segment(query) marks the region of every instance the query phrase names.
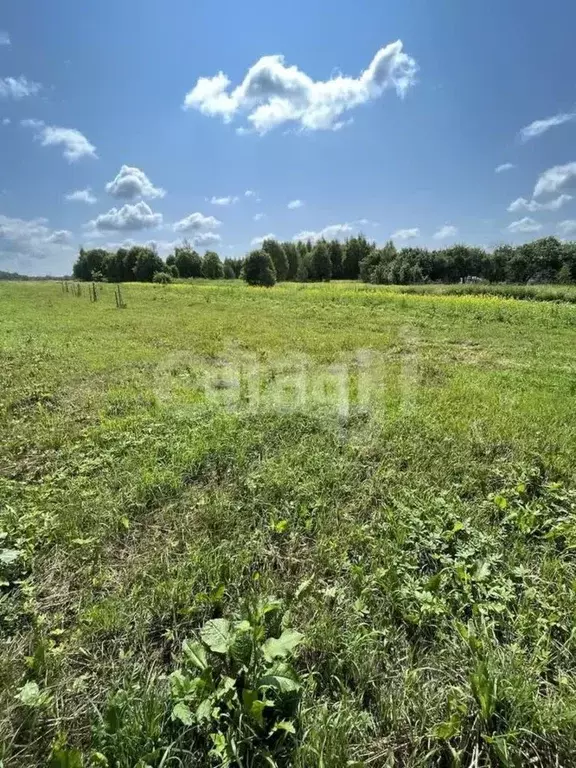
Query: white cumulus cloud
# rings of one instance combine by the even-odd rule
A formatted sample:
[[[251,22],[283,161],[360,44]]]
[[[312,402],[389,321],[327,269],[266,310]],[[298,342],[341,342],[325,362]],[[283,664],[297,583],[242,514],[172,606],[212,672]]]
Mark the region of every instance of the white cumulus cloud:
[[[215,229],[221,225],[221,221],[212,216],[205,216],[199,212],[195,212],[176,222],[173,226],[174,231],[185,233],[193,233],[206,231]]]
[[[51,243],[60,244],[69,244],[72,240],[72,233],[68,230],[56,230],[50,234],[47,238],[47,242]]]
[[[536,212],[542,210],[548,210],[552,211],[559,210],[563,205],[572,200],[572,196],[567,194],[562,194],[557,197],[545,203],[540,203],[535,200],[527,200],[524,198],[519,198],[513,201],[509,206],[507,210],[510,212],[517,212],[525,210],[532,212]]]
[[[537,120],[526,126],[521,129],[520,134],[522,141],[526,141],[532,138],[538,137],[552,128],[564,124],[573,120],[576,118],[576,113],[561,113],[548,118]]]
[[[559,222],[558,227],[559,232],[564,236],[576,233],[576,220],[566,220]]]
[[[452,225],[444,225],[437,230],[433,235],[433,238],[440,240],[449,238],[457,236],[458,231],[456,227]]]
[[[289,202],[287,206],[288,209],[293,210],[303,207],[304,203],[304,202],[298,199]]]
[[[407,89],[414,84],[417,68],[416,61],[404,52],[402,41],[397,40],[378,51],[369,66],[356,78],[338,74],[325,81],[316,81],[295,66],[287,66],[282,55],[263,56],[250,68],[241,84],[230,90],[231,80],[222,71],[213,77],[199,77],[195,87],[185,96],[184,109],[196,109],[208,116],[218,116],[228,123],[239,113],[247,113],[248,122],[255,131],[262,134],[286,122],[294,122],[309,130],[337,129],[343,126],[342,114],[354,108],[379,97],[388,89],[395,89],[399,96],[403,96]]]
[[[191,238],[192,242],[196,247],[205,248],[215,247],[221,243],[221,236],[214,232],[198,232]]]
[[[132,201],[140,197],[151,199],[164,197],[166,193],[162,188],[155,187],[145,173],[139,168],[122,165],[120,170],[114,179],[110,182],[106,184],[106,191],[114,198]]]
[[[95,220],[89,223],[89,226],[96,230],[104,232],[109,231],[135,231],[153,228],[160,226],[163,220],[162,214],[153,212],[145,201],[141,201],[133,205],[128,203],[118,209],[114,208],[104,214],[99,215]]]
[[[417,238],[420,236],[420,231],[418,227],[412,228],[402,229],[398,230],[391,235],[391,239],[396,240],[407,240]]]
[[[236,196],[228,196],[218,197],[214,196],[207,201],[214,205],[222,206],[226,206],[234,204],[240,199]]]
[[[97,157],[96,149],[81,132],[75,129],[46,125],[43,121],[30,119],[20,121],[23,126],[32,128],[35,132],[35,138],[40,142],[42,146],[63,146],[63,156],[71,162],[73,162],[83,157]]]
[[[548,193],[554,193],[568,184],[576,175],[576,162],[571,162],[564,165],[560,165],[552,167],[543,172],[538,179],[533,193],[535,197]]]
[[[513,222],[507,227],[508,231],[515,233],[519,233],[524,232],[526,233],[539,231],[543,226],[530,217],[525,217],[521,219]]]
[[[65,195],[65,200],[72,202],[83,202],[89,204],[93,204],[97,202],[97,198],[93,194],[90,187],[80,190],[76,190]]]
[[[35,95],[41,88],[41,84],[28,80],[23,75],[16,78],[10,77],[0,78],[0,97],[7,98],[11,98],[18,100],[28,96]]]
[[[506,162],[497,166],[495,169],[495,173],[500,173],[505,172],[511,170],[516,166],[510,162]]]

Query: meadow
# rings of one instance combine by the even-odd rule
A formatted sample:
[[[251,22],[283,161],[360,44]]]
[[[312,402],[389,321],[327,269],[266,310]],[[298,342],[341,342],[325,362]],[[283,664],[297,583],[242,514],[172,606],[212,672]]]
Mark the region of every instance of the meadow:
[[[125,308],[116,307],[113,285],[101,285],[95,302],[50,282],[0,283],[0,764],[2,768],[106,766],[116,768],[219,766],[325,768],[392,766],[569,766],[576,749],[576,307],[568,301],[537,301],[349,283],[280,284],[271,289],[247,287],[242,281],[196,281],[187,284],[122,286]]]

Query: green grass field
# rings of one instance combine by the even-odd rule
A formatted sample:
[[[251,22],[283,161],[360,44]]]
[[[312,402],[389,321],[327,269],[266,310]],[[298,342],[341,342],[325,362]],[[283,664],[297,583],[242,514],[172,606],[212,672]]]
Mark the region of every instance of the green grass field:
[[[330,768],[388,766],[569,766],[576,749],[576,307],[568,303],[518,301],[488,296],[419,294],[357,284],[283,284],[269,290],[202,281],[192,284],[123,286],[126,309],[116,309],[112,285],[103,285],[96,303],[63,291],[59,283],[0,283],[0,764],[5,768],[33,766],[134,768],[178,766],[287,766]]]

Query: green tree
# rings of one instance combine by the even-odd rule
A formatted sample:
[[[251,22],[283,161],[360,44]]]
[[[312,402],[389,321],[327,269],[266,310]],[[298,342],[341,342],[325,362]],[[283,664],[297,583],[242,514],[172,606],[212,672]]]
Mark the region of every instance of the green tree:
[[[241,277],[244,260],[237,258],[226,258],[223,265],[227,265],[231,266],[234,272],[234,277],[237,278]]]
[[[271,239],[266,239],[262,244],[262,250],[270,256],[274,265],[276,273],[276,279],[279,281],[283,281],[287,279],[289,265],[287,257],[281,245],[278,241]]]
[[[135,272],[136,264],[141,248],[138,246],[133,246],[125,252],[123,259],[123,264],[124,282],[132,281],[136,280]]]
[[[378,263],[370,273],[370,282],[374,284],[385,284],[389,283],[389,266],[382,263]]]
[[[300,259],[305,259],[308,253],[306,246],[306,244],[302,241],[297,241],[296,246],[298,253]]]
[[[223,275],[225,279],[236,279],[236,275],[233,267],[230,263],[226,262],[224,264],[223,271]]]
[[[222,263],[217,253],[213,251],[207,251],[204,256],[202,263],[202,274],[205,278],[212,279],[220,279],[224,277],[224,272]]]
[[[165,264],[155,251],[147,247],[139,247],[134,268],[134,274],[136,281],[143,282],[151,282],[155,274],[159,272],[165,272],[166,268]]]
[[[314,278],[318,280],[329,281],[332,273],[332,269],[330,257],[327,244],[324,240],[320,240],[316,244],[311,254],[311,265]]]
[[[576,281],[576,242],[571,241],[563,243],[563,263],[569,267],[571,277],[571,281]]]
[[[488,257],[486,267],[485,277],[491,282],[504,282],[507,277],[507,265],[514,254],[514,248],[509,245],[502,245],[495,248],[492,254]]]
[[[253,250],[246,258],[244,262],[243,275],[246,282],[250,285],[255,285],[270,287],[276,283],[276,274],[274,264],[269,254],[262,250]]]
[[[174,259],[174,264],[178,270],[180,277],[185,278],[194,278],[202,276],[202,260],[198,253],[185,241],[183,245],[175,248]]]
[[[299,255],[298,266],[296,276],[296,281],[301,282],[306,282],[309,277],[308,262],[308,258]]]
[[[84,248],[80,248],[79,256],[73,266],[72,275],[78,280],[89,281],[91,278],[91,273]]]
[[[568,284],[572,282],[572,276],[570,267],[568,263],[563,263],[558,273],[557,279],[559,283],[564,284]]]
[[[104,260],[103,271],[104,276],[108,282],[122,282],[124,279],[124,253],[123,249],[119,249],[116,253],[107,253],[106,259]]]
[[[85,250],[81,247],[78,259],[73,266],[73,276],[79,280],[94,280],[98,276],[100,280],[106,274],[106,270],[105,266],[109,255],[107,251],[103,249],[95,249]]]
[[[346,243],[342,269],[344,278],[354,280],[358,279],[359,275],[359,268],[360,262],[375,248],[366,239],[362,234],[358,236],[350,238]]]
[[[293,280],[295,279],[298,266],[298,251],[296,245],[291,242],[284,242],[282,246],[288,262],[287,280]]]
[[[529,251],[522,247],[515,248],[513,253],[506,266],[506,278],[507,282],[516,283],[525,283],[531,276],[531,261]]]
[[[371,250],[361,261],[359,265],[359,278],[365,282],[374,282],[372,276],[377,267],[382,267],[378,272],[378,280],[375,282],[385,282],[384,275],[388,276],[389,267],[399,254],[394,244],[390,239],[382,248]]]
[[[342,271],[344,250],[342,244],[337,240],[333,240],[328,243],[328,250],[330,258],[332,271],[332,279],[342,279]]]

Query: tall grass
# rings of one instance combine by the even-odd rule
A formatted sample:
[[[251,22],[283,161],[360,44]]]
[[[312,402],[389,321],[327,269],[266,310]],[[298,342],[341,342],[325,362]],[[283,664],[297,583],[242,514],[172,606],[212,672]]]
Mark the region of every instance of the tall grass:
[[[529,285],[499,284],[483,284],[466,283],[462,284],[435,284],[396,286],[392,289],[405,293],[444,295],[458,295],[491,296],[524,300],[541,301],[552,301],[572,303],[576,303],[576,287],[571,285]]]

